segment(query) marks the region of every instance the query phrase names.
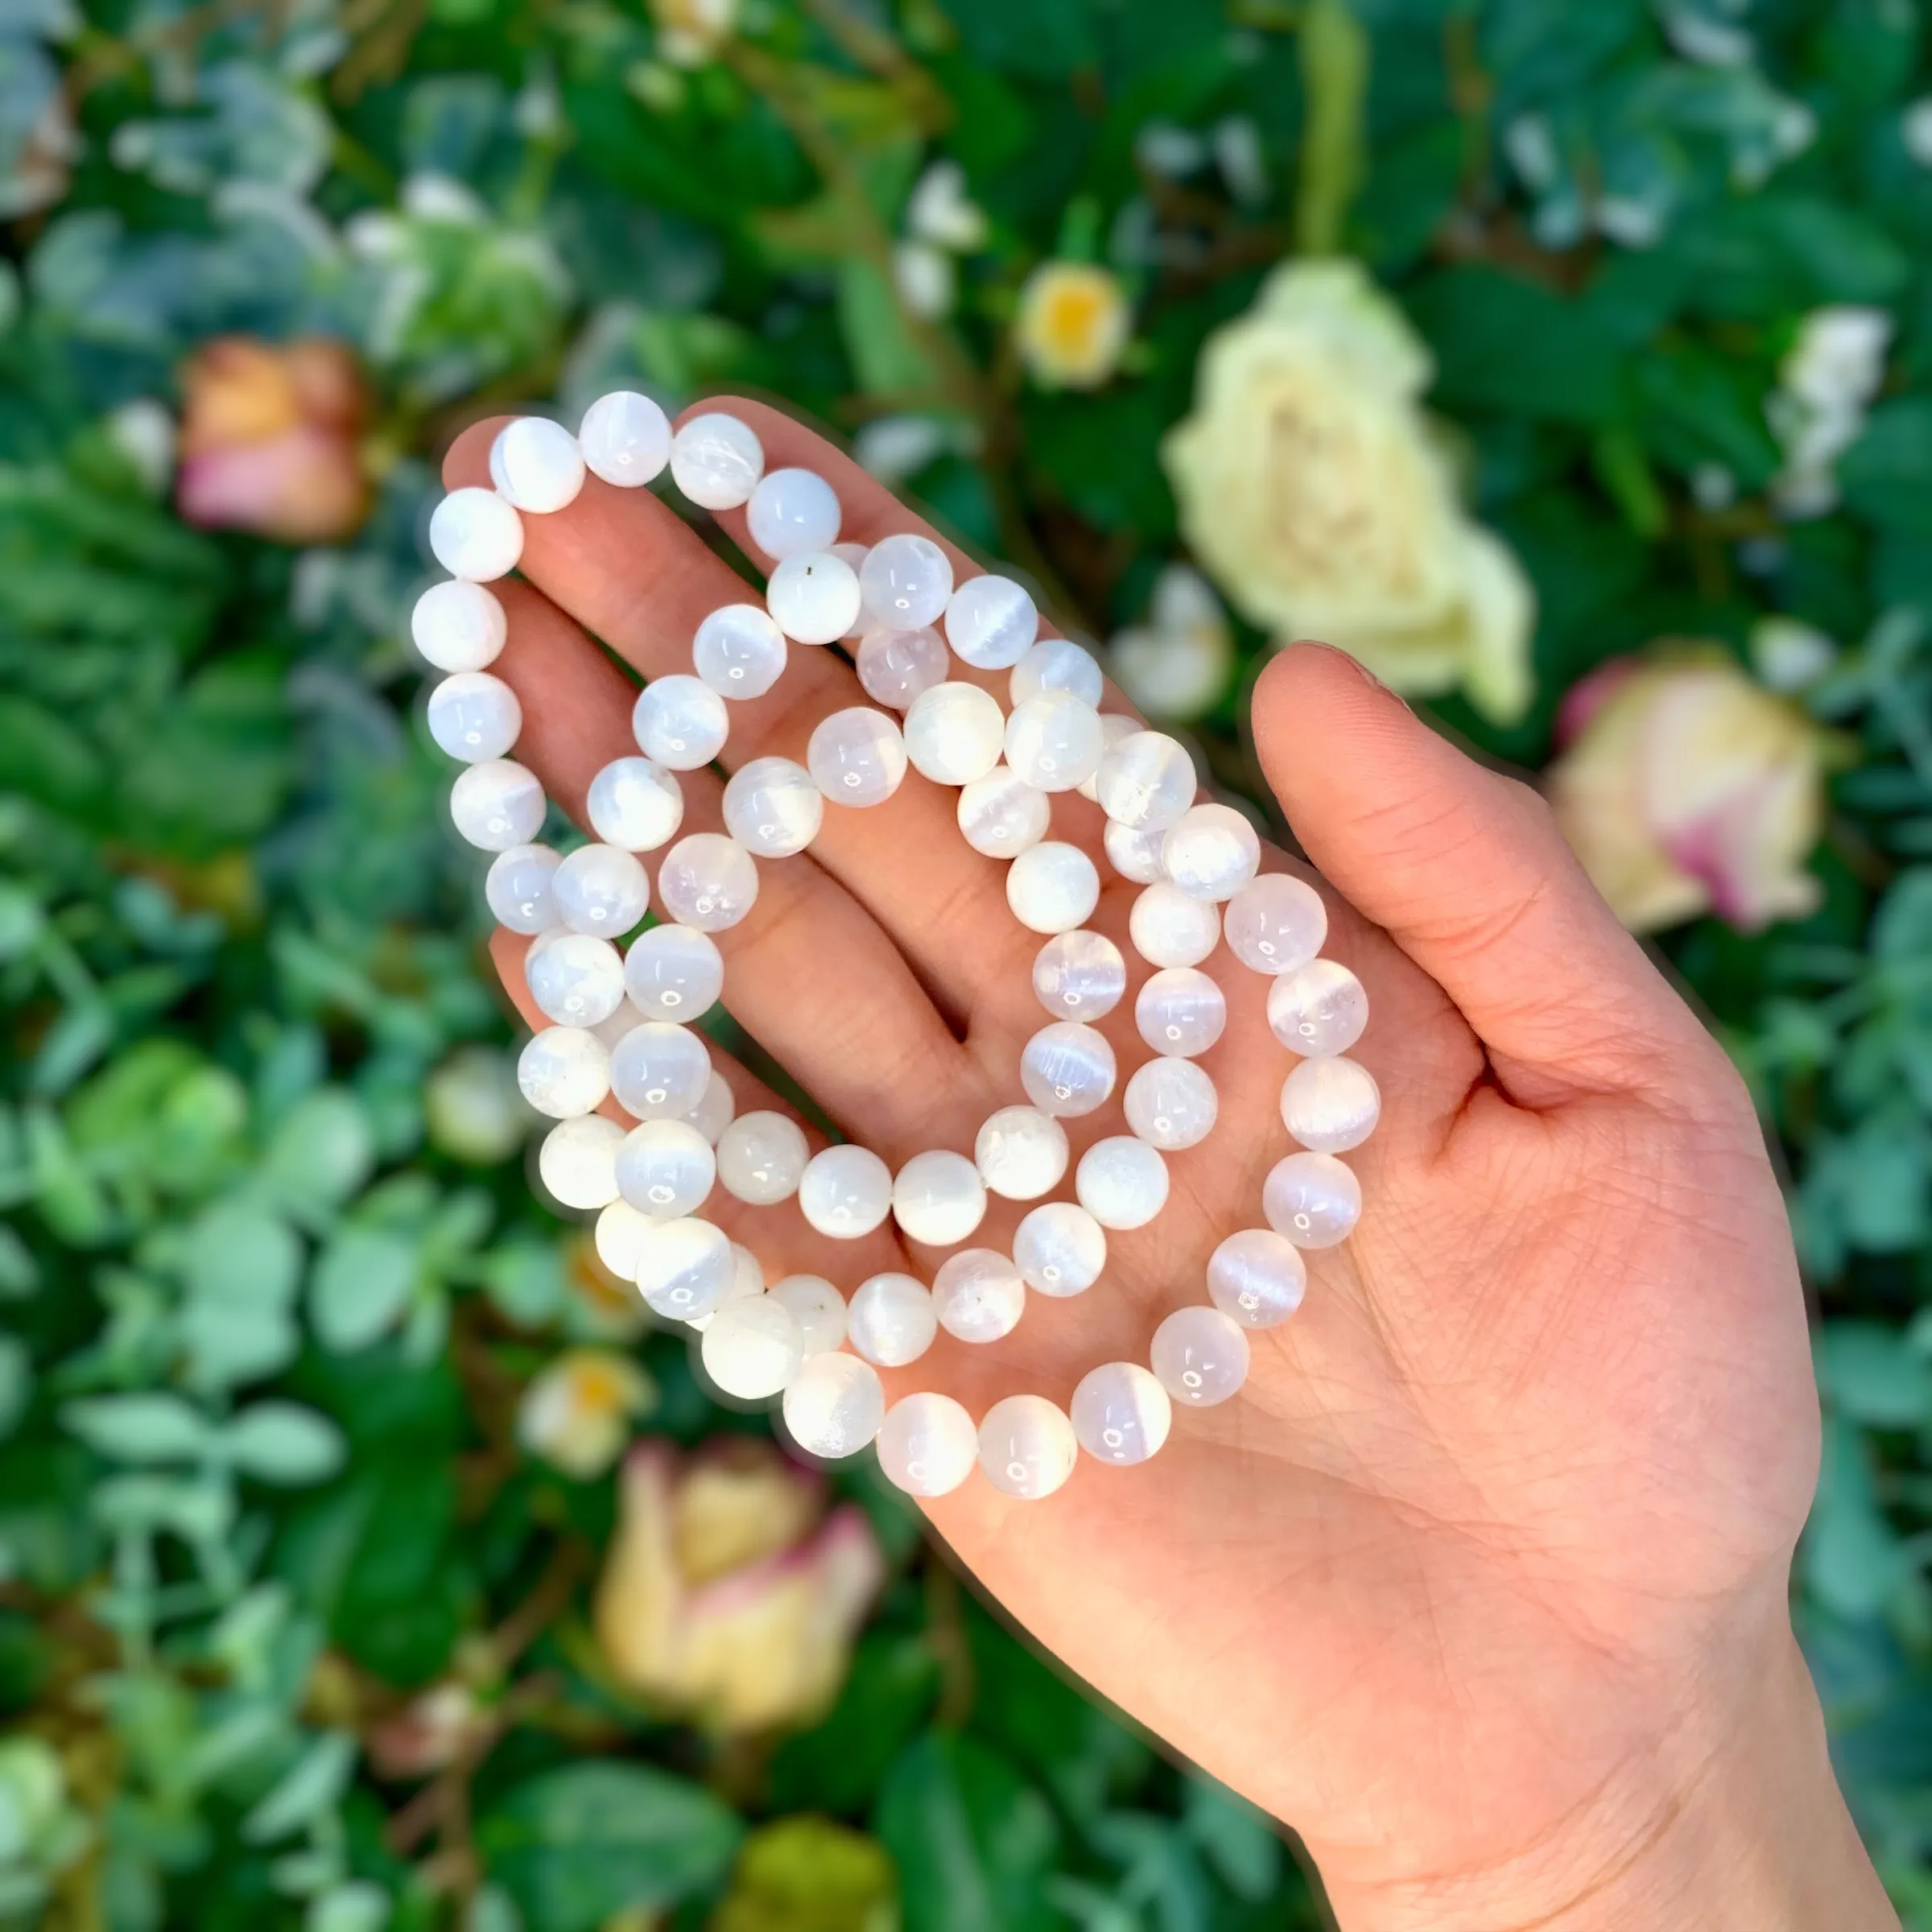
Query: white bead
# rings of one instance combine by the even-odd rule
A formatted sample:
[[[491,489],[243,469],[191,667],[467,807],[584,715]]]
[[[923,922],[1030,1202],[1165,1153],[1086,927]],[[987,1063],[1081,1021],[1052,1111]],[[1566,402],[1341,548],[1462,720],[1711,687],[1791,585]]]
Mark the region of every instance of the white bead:
[[[1348,1237],[1359,1220],[1362,1203],[1360,1184],[1353,1170],[1331,1154],[1298,1152],[1284,1158],[1271,1170],[1263,1186],[1263,1209],[1271,1228],[1300,1248],[1318,1249],[1332,1247]]]
[[[624,961],[625,985],[630,999],[646,1020],[690,1024],[708,1011],[722,992],[724,965],[716,943],[704,932],[675,925],[658,925],[640,935],[630,947]]]
[[[837,1239],[857,1239],[871,1232],[882,1224],[892,1205],[892,1176],[884,1161],[867,1149],[845,1144],[824,1150],[807,1162],[798,1189],[800,1208],[809,1224],[819,1232]]]
[[[1160,1324],[1152,1340],[1149,1357],[1154,1374],[1173,1399],[1194,1407],[1215,1406],[1232,1397],[1246,1379],[1249,1364],[1249,1347],[1244,1331],[1217,1308],[1195,1305],[1177,1309]]]
[[[615,1121],[595,1113],[561,1121],[546,1136],[539,1149],[539,1172],[543,1185],[559,1204],[570,1208],[592,1210],[603,1208],[617,1198],[614,1158],[625,1132]]]
[[[1085,923],[1099,902],[1099,874],[1091,859],[1077,847],[1061,841],[1044,841],[1021,853],[1009,868],[1005,884],[1007,901],[1016,918],[1030,930],[1049,935],[1069,931]]]
[[[923,1391],[902,1398],[886,1411],[876,1441],[881,1472],[897,1488],[910,1495],[928,1497],[951,1493],[968,1478],[979,1459],[979,1435],[968,1412],[953,1397]]]
[[[1097,1282],[1106,1265],[1107,1246],[1104,1230],[1085,1208],[1073,1203],[1048,1203],[1030,1212],[1021,1221],[1014,1236],[1014,1259],[1029,1286],[1049,1297],[1064,1298],[1082,1293]]]
[[[1250,1330],[1271,1327],[1287,1320],[1300,1306],[1307,1290],[1307,1265],[1298,1249],[1279,1233],[1267,1229],[1249,1229],[1230,1236],[1219,1245],[1208,1263],[1207,1283],[1212,1303],[1236,1324]]]
[[[721,811],[728,830],[738,844],[757,857],[780,858],[803,851],[820,832],[825,800],[807,770],[791,759],[772,756],[753,759],[737,770],[725,785]]]
[[[730,700],[749,700],[765,695],[778,683],[787,663],[788,648],[784,634],[766,610],[750,603],[735,603],[712,612],[700,625],[693,639],[692,654],[695,672],[707,687]]]
[[[1011,1258],[989,1249],[972,1248],[952,1255],[936,1271],[931,1294],[939,1324],[958,1340],[980,1345],[1001,1340],[1016,1327],[1025,1310],[1026,1286]]]
[[[501,925],[516,933],[534,935],[559,922],[551,882],[560,861],[559,855],[546,845],[526,844],[510,848],[494,857],[485,877],[485,894],[489,910]]]
[[[634,1284],[638,1260],[644,1236],[656,1224],[653,1217],[644,1216],[620,1198],[610,1202],[600,1211],[593,1231],[596,1252],[605,1268],[621,1281]]]
[[[1173,968],[1154,973],[1142,985],[1136,998],[1135,1022],[1143,1040],[1158,1054],[1194,1057],[1209,1050],[1220,1038],[1227,1022],[1226,997],[1216,982],[1195,968]]]
[[[578,1027],[558,1025],[536,1033],[522,1049],[518,1063],[518,1085],[526,1100],[539,1112],[555,1118],[571,1118],[594,1113],[609,1092],[608,1051],[593,1032]]]
[[[514,691],[501,679],[487,671],[457,672],[442,680],[429,695],[426,719],[432,738],[446,754],[468,763],[499,759],[514,745],[522,727],[522,708]]]
[[[856,654],[856,669],[863,689],[877,703],[904,712],[922,693],[946,681],[951,663],[942,637],[930,626],[916,628],[887,626],[873,630],[865,636]]]
[[[736,1100],[728,1082],[714,1068],[708,1082],[704,1093],[695,1107],[681,1117],[703,1136],[713,1150],[736,1114]]]
[[[674,771],[694,770],[710,763],[720,754],[729,736],[729,716],[723,698],[698,677],[678,672],[654,679],[640,692],[634,708],[632,728],[640,749],[658,763]]]
[[[809,1158],[809,1146],[803,1130],[789,1117],[772,1111],[758,1110],[738,1116],[721,1134],[717,1148],[719,1179],[728,1192],[748,1204],[769,1207],[795,1194]]]
[[[467,486],[451,492],[436,506],[429,525],[429,542],[434,556],[453,578],[486,582],[502,577],[515,568],[522,553],[523,529],[517,511],[492,489]]]
[[[968,580],[953,592],[945,610],[945,631],[952,650],[964,662],[984,670],[1008,669],[1017,664],[1036,641],[1038,615],[1031,597],[1020,584],[1002,576],[985,575]]]
[[[662,472],[671,454],[671,430],[664,411],[652,398],[634,391],[615,391],[591,403],[580,423],[577,441],[588,469],[605,482],[623,488],[636,488],[650,483]]]
[[[1158,1451],[1168,1437],[1173,1417],[1170,1398],[1155,1376],[1137,1364],[1121,1361],[1104,1364],[1088,1372],[1077,1385],[1070,1406],[1070,1420],[1080,1447],[1097,1460],[1123,1467],[1145,1462]]]
[[[1166,832],[1162,845],[1162,865],[1168,878],[1191,897],[1216,902],[1229,899],[1255,877],[1260,865],[1260,840],[1255,829],[1241,813],[1225,805],[1212,803],[1193,806]]]
[[[722,1232],[711,1223],[691,1217],[659,1222],[642,1234],[638,1244],[637,1283],[646,1303],[656,1314],[671,1320],[687,1320],[713,1313],[729,1294],[737,1278],[737,1264],[734,1248]]]
[[[671,473],[678,489],[695,506],[715,511],[739,507],[747,503],[764,471],[765,456],[756,433],[741,420],[722,413],[706,413],[693,418],[677,430],[671,440],[670,453]]]
[[[616,1011],[590,1028],[605,1044],[607,1051],[613,1050],[624,1037],[649,1018],[627,997],[621,1000]]]
[[[844,1301],[831,1282],[822,1277],[806,1273],[786,1275],[771,1286],[768,1294],[786,1307],[797,1323],[803,1352],[808,1356],[836,1350],[845,1339],[848,1315]]]
[[[1098,1141],[1083,1154],[1075,1172],[1075,1192],[1080,1203],[1104,1228],[1127,1231],[1146,1225],[1159,1214],[1167,1199],[1170,1177],[1161,1153],[1136,1138],[1122,1135]]]
[[[625,997],[623,959],[609,941],[564,930],[539,935],[525,957],[525,982],[534,1001],[547,1018],[560,1025],[593,1028],[617,1012]]]
[[[956,819],[968,844],[975,850],[993,858],[1012,859],[1041,842],[1050,827],[1051,804],[1044,794],[1024,783],[1003,764],[962,788],[956,807]]]
[[[733,1274],[718,1307],[709,1314],[687,1318],[686,1327],[700,1334],[708,1331],[718,1311],[737,1302],[763,1296],[766,1286],[762,1269],[754,1255],[741,1244],[733,1242]]]
[[[411,615],[411,635],[418,651],[429,664],[447,673],[484,671],[500,654],[507,639],[507,620],[497,597],[478,583],[453,579],[431,585],[417,601]]]
[[[631,852],[609,844],[589,844],[564,857],[552,880],[552,892],[560,921],[576,931],[613,939],[627,933],[639,923],[648,906],[648,877],[642,865]]]
[[[902,1166],[894,1181],[892,1204],[894,1218],[906,1239],[929,1246],[949,1248],[966,1239],[983,1220],[987,1204],[987,1191],[975,1163],[958,1153],[938,1149],[914,1155]]]
[[[766,605],[770,614],[786,636],[806,645],[825,645],[844,638],[852,627],[860,613],[858,579],[848,564],[830,551],[817,551],[787,557],[776,565],[766,584]]]
[[[637,1118],[678,1121],[701,1100],[712,1071],[704,1038],[686,1026],[649,1020],[628,1032],[610,1052],[611,1088],[620,1104]]]
[[[1222,924],[1228,947],[1241,964],[1260,973],[1276,975],[1295,972],[1317,956],[1326,937],[1328,918],[1321,897],[1312,886],[1288,873],[1269,873],[1256,877],[1238,892],[1225,907]]]
[[[1103,714],[1100,720],[1103,745],[1102,762],[1108,753],[1128,737],[1136,735],[1145,729],[1139,719],[1123,714]],[[1076,788],[1078,795],[1091,803],[1098,803],[1098,766],[1096,770]]]
[[[1195,765],[1186,747],[1170,736],[1141,729],[1125,737],[1107,752],[1099,769],[1096,798],[1112,821],[1134,829],[1165,832],[1192,807],[1198,786]]]
[[[1126,964],[1117,946],[1099,933],[1083,929],[1061,934],[1049,940],[1036,956],[1032,973],[1033,988],[1042,1005],[1055,1018],[1090,1022],[1113,1011],[1123,995],[1126,986]]]
[[[1380,1117],[1381,1098],[1376,1081],[1365,1067],[1344,1057],[1302,1060],[1287,1076],[1281,1093],[1281,1113],[1290,1134],[1302,1146],[1317,1153],[1340,1154],[1358,1147],[1371,1135]]]
[[[1195,966],[1211,955],[1220,939],[1220,909],[1212,902],[1191,897],[1163,878],[1149,885],[1137,897],[1129,914],[1129,939],[1143,958],[1159,968]]]
[[[493,440],[489,458],[489,473],[497,493],[520,513],[551,514],[567,507],[580,492],[587,469],[576,437],[559,424],[541,417],[524,417],[507,424]]]
[[[1071,1422],[1053,1402],[1037,1395],[1020,1393],[996,1403],[981,1420],[978,1434],[980,1467],[989,1481],[1001,1492],[1019,1500],[1039,1500],[1059,1490],[1071,1474],[1079,1450]]]
[[[829,546],[829,553],[846,564],[857,577],[869,552],[867,546],[848,541],[842,541]],[[855,620],[853,628],[847,632],[843,641],[856,642],[872,625],[865,616],[862,604],[860,613]]]
[[[850,708],[828,715],[815,728],[808,741],[807,762],[813,779],[827,798],[847,807],[876,806],[891,796],[902,780],[908,764],[906,747],[898,722],[881,712],[865,708]]]
[[[587,791],[587,815],[599,840],[634,852],[657,849],[675,835],[683,820],[684,805],[681,786],[674,774],[646,757],[634,756],[619,758],[604,766],[594,777]]]
[[[1110,820],[1104,828],[1103,840],[1105,854],[1117,873],[1133,882],[1148,885],[1164,879],[1161,854],[1165,834],[1125,827]]]
[[[1034,1200],[1049,1191],[1064,1174],[1071,1157],[1067,1133],[1051,1114],[1033,1107],[1013,1106],[997,1110],[982,1125],[975,1140],[975,1157],[978,1173],[988,1190],[1007,1199]]]
[[[800,468],[787,468],[766,473],[754,488],[746,504],[747,530],[753,543],[769,557],[778,559],[828,549],[838,539],[841,518],[840,501],[829,483],[815,473]]]
[[[953,571],[946,552],[928,538],[909,533],[882,538],[868,553],[859,579],[865,610],[873,622],[915,630],[936,624],[945,612],[953,592]]]
[[[700,1355],[705,1371],[723,1393],[741,1400],[758,1402],[781,1393],[799,1373],[805,1359],[795,1320],[788,1310],[768,1294],[723,1303],[712,1315],[702,1333]]]
[[[1013,667],[1009,683],[1009,702],[1014,708],[1049,690],[1069,692],[1096,711],[1102,700],[1105,681],[1099,663],[1092,653],[1072,640],[1055,638],[1036,642]]]
[[[627,1135],[617,1153],[615,1167],[621,1195],[631,1205],[653,1218],[667,1220],[693,1214],[709,1195],[716,1175],[715,1154],[710,1145],[696,1129],[679,1119],[647,1119]]]
[[[1269,988],[1265,1007],[1269,1025],[1281,1043],[1306,1058],[1325,1057],[1348,1051],[1361,1037],[1368,1018],[1368,996],[1359,979],[1350,969],[1335,960],[1317,957],[1294,971],[1277,977]]]
[[[1105,1038],[1092,1026],[1065,1021],[1048,1025],[1033,1035],[1022,1051],[1021,1072],[1022,1088],[1037,1108],[1055,1118],[1076,1117],[1091,1113],[1103,1104],[1113,1092],[1117,1072],[1114,1051]]]
[[[758,892],[756,865],[750,855],[724,834],[699,833],[687,836],[671,847],[661,864],[658,883],[661,898],[673,919],[704,932],[725,930],[741,922],[750,912]]]
[[[1026,782],[1047,793],[1071,791],[1096,773],[1104,745],[1100,715],[1083,700],[1068,692],[1051,690],[1019,704],[1005,721],[1005,745],[1006,762]]]
[[[1162,1151],[1179,1151],[1198,1145],[1212,1131],[1218,1115],[1218,1096],[1211,1076],[1189,1059],[1163,1055],[1142,1064],[1129,1079],[1122,1102],[1126,1121],[1136,1136]]]
[[[909,1364],[927,1352],[937,1334],[937,1319],[928,1289],[914,1278],[904,1273],[886,1272],[868,1278],[854,1293],[848,1312],[848,1335],[852,1346],[860,1356],[881,1367],[896,1368]]]
[[[786,1429],[800,1450],[825,1459],[842,1459],[861,1451],[877,1435],[885,1411],[884,1392],[875,1368],[853,1355],[828,1352],[808,1359],[785,1392],[782,1411]]]
[[[996,699],[984,690],[966,683],[941,683],[915,700],[905,716],[903,730],[906,752],[912,765],[927,778],[940,783],[961,786],[988,775],[999,762],[1006,723]]]

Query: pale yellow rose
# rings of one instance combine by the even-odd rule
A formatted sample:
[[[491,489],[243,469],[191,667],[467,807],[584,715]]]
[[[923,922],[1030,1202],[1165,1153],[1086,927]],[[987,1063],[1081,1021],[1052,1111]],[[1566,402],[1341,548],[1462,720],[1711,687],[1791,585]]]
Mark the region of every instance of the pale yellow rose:
[[[1057,259],[1043,263],[1032,272],[1021,290],[1014,336],[1022,360],[1035,381],[1045,387],[1092,389],[1104,385],[1116,371],[1129,337],[1131,317],[1125,292],[1118,278],[1102,266]]]
[[[1249,314],[1216,332],[1202,353],[1194,411],[1170,433],[1162,450],[1186,535],[1198,558],[1241,613],[1282,639],[1316,637],[1350,651],[1393,688],[1426,696],[1460,686],[1485,714],[1504,721],[1521,716],[1530,698],[1534,592],[1512,552],[1463,513],[1450,461],[1418,401],[1434,374],[1427,348],[1358,264],[1325,261],[1291,262],[1275,271]]]
[[[614,1463],[630,1436],[633,1421],[654,1405],[656,1391],[649,1377],[630,1358],[608,1349],[581,1348],[565,1350],[551,1360],[528,1385],[519,1406],[517,1422],[518,1437],[526,1448],[571,1476],[585,1480],[600,1475]]]

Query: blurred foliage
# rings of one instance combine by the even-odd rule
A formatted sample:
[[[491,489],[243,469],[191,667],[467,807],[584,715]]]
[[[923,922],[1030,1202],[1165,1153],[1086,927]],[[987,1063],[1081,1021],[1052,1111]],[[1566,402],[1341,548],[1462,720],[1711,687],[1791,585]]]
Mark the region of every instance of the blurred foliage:
[[[627,1340],[580,1241],[531,1202],[481,941],[473,857],[452,844],[404,639],[434,452],[462,420],[505,403],[582,404],[621,381],[676,402],[715,385],[762,386],[826,421],[1096,636],[1140,619],[1178,541],[1158,444],[1188,407],[1199,345],[1298,248],[1361,258],[1426,337],[1476,513],[1513,547],[1538,592],[1535,708],[1506,729],[1450,700],[1443,718],[1499,755],[1542,763],[1564,690],[1604,659],[1674,635],[1747,649],[1768,613],[1823,634],[1801,693],[1839,750],[1815,914],[1752,936],[1701,920],[1668,944],[1752,1078],[1789,1154],[1795,1226],[1818,1294],[1830,1447],[1799,1605],[1857,1813],[1911,1922],[1932,1928],[1932,60],[1913,0],[10,0],[0,19],[0,1926],[576,1932],[663,1925],[811,1932],[1170,1931],[1312,1926],[1314,1906],[1270,1830],[1224,1793],[1173,1770],[966,1601],[894,1504],[854,1477],[894,1573],[830,1714],[782,1739],[708,1736],[625,1702],[597,1670],[581,1587],[612,1521],[611,1480],[570,1480],[518,1444],[518,1393],[561,1345]],[[165,503],[180,365],[208,336],[346,341],[374,398],[357,452],[375,500],[352,539],[306,551],[185,526]],[[1111,380],[1042,387],[1013,336],[1026,277],[1049,259],[1104,264],[1133,312]],[[1794,497],[1790,356],[1809,315],[1852,304],[1889,318],[1883,388],[1843,411]],[[672,1337],[631,1340],[656,1387],[648,1430],[682,1442],[763,1426],[711,1408]],[[1220,776],[1253,791],[1232,685],[1197,728]]]

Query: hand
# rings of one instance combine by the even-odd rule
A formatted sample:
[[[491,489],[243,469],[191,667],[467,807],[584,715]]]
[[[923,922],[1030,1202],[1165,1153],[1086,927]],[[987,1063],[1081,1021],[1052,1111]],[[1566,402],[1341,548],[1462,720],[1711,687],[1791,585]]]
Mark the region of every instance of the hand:
[[[1366,1205],[1348,1243],[1313,1255],[1306,1305],[1286,1326],[1255,1334],[1248,1385],[1225,1406],[1179,1412],[1164,1451],[1125,1472],[1084,1463],[1056,1496],[1022,1505],[975,1480],[931,1509],[935,1525],[989,1591],[1080,1677],[1303,1835],[1347,1928],[1845,1927],[1894,1924],[1831,1781],[1817,1708],[1786,1616],[1786,1577],[1819,1453],[1803,1306],[1782,1206],[1747,1095],[1719,1048],[1589,888],[1535,795],[1465,758],[1336,652],[1299,645],[1269,666],[1253,701],[1262,766],[1328,898],[1331,952],[1368,985],[1373,1018],[1357,1055],[1382,1085],[1381,1130],[1355,1157]],[[950,794],[913,774],[883,808],[832,809],[807,855],[762,865],[753,914],[720,937],[731,1013],[848,1134],[896,1165],[931,1146],[968,1151],[986,1114],[1018,1099],[1020,1048],[1044,1021],[1029,983],[1038,946],[1005,905],[1001,866],[964,844]],[[500,585],[511,638],[497,667],[523,703],[522,758],[580,821],[588,781],[631,743],[632,684],[592,635],[648,677],[686,669],[697,622],[745,587],[663,502],[592,481],[567,511],[527,519],[522,582]],[[1087,1368],[1145,1354],[1160,1316],[1204,1296],[1203,1263],[1227,1233],[1260,1224],[1262,1179],[1288,1146],[1276,1104],[1287,1059],[1264,1023],[1265,984],[1220,951],[1208,964],[1229,996],[1228,1031],[1203,1061],[1221,1096],[1216,1134],[1170,1160],[1172,1198],[1150,1228],[1113,1237],[1102,1283],[1072,1301],[1033,1299],[1018,1331],[997,1348],[941,1342],[888,1389],[943,1388],[973,1411],[1029,1389],[1064,1402]],[[803,750],[819,718],[865,698],[837,652],[796,647],[775,691],[733,709],[726,762]],[[719,1191],[706,1208],[777,1273],[811,1270],[849,1288],[877,1269],[936,1265],[889,1237],[829,1243],[783,1208],[745,1209]],[[777,466],[803,464],[832,482],[857,541],[926,526],[837,451],[770,409],[733,400]],[[1099,854],[1100,812],[1069,794],[1055,800],[1055,832]],[[1101,862],[1108,884],[1092,924],[1122,943],[1134,894]],[[448,483],[486,482],[487,423],[452,450]],[[718,826],[720,783],[687,774],[687,830]],[[1103,1026],[1129,1068],[1141,1059],[1128,1000]],[[783,1103],[719,1055],[741,1111]],[[498,966],[527,1019],[519,939],[498,935]],[[1113,1106],[1071,1126],[1076,1150],[1119,1125]],[[1018,1213],[998,1203],[977,1240],[1003,1242]],[[753,558],[741,512],[720,520]]]

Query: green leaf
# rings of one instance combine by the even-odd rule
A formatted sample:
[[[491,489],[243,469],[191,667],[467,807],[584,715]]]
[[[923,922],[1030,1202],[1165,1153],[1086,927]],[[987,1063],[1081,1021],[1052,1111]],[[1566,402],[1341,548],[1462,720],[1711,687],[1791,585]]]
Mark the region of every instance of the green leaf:
[[[1854,1420],[1871,1427],[1909,1429],[1932,1419],[1932,1364],[1914,1351],[1901,1334],[1872,1323],[1843,1322],[1829,1324],[1818,1340],[1817,1358],[1819,1381],[1825,1396]]]
[[[325,1480],[341,1468],[347,1451],[341,1433],[332,1421],[312,1410],[284,1402],[266,1401],[252,1405],[230,1421],[219,1433],[215,1447],[240,1473],[266,1482],[284,1485],[309,1484]]]
[[[141,1463],[180,1460],[206,1455],[213,1439],[209,1425],[200,1412],[178,1397],[161,1392],[86,1397],[68,1404],[60,1413],[63,1423],[92,1450],[113,1459]]]
[[[0,1439],[10,1435],[23,1415],[31,1395],[34,1380],[32,1362],[25,1343],[17,1336],[0,1335]]]
[[[341,1229],[323,1251],[312,1274],[309,1286],[309,1311],[318,1339],[328,1348],[341,1353],[369,1347],[395,1323],[415,1290],[419,1268],[419,1246],[415,1238],[387,1228],[349,1227]]]
[[[1347,0],[1311,0],[1302,11],[1298,45],[1307,116],[1302,134],[1295,214],[1295,235],[1299,252],[1311,255],[1331,254],[1340,245],[1345,221],[1362,182],[1366,164],[1364,121],[1372,52],[1369,36]]]
[[[1185,1787],[1184,1810],[1187,1827],[1214,1870],[1237,1897],[1258,1903],[1272,1897],[1279,1885],[1285,1861],[1284,1843],[1272,1821],[1256,1806],[1203,1773],[1189,1775]]]
[[[299,1831],[336,1807],[348,1787],[359,1749],[353,1733],[340,1730],[319,1735],[243,1821],[242,1837],[252,1844],[268,1844]]]
[[[332,1087],[304,1096],[278,1127],[264,1154],[260,1173],[279,1200],[295,1209],[338,1206],[363,1187],[374,1163],[374,1144],[365,1113],[352,1094]]]

